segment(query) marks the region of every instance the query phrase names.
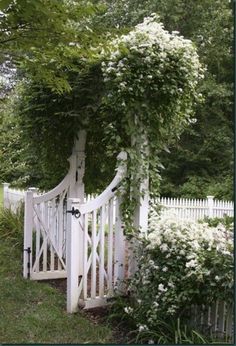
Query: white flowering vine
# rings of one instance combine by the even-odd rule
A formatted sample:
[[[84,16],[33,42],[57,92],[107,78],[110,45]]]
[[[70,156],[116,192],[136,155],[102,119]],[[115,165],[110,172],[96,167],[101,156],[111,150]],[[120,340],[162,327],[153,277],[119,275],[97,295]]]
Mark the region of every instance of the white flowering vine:
[[[150,188],[151,192],[157,193],[160,179],[159,172],[161,165],[158,158],[160,150],[167,146],[174,137],[179,136],[184,127],[192,121],[192,116],[195,103],[201,99],[201,95],[198,91],[198,83],[203,78],[204,70],[199,61],[195,47],[190,40],[185,39],[176,32],[170,33],[164,29],[156,14],[152,14],[127,34],[116,38],[109,43],[107,49],[102,55],[102,70],[105,86],[104,101],[103,105],[106,110],[106,114],[110,114],[109,120],[105,119],[103,125],[105,129],[108,146],[108,150],[111,154],[115,151],[126,150],[128,154],[128,172],[130,176],[127,185],[132,193],[139,193],[138,187],[143,178],[149,173],[150,179]],[[126,201],[133,201],[128,197]],[[144,150],[147,145],[149,150]]]

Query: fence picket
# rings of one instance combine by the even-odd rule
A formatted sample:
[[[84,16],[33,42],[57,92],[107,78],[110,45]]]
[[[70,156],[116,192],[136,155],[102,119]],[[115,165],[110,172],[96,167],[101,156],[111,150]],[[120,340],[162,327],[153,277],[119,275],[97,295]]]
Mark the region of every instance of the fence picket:
[[[225,327],[227,338],[230,338],[234,333],[233,326],[234,328],[233,319],[233,306],[228,303],[227,306],[227,310],[226,325],[226,329]]]
[[[218,315],[219,316],[218,319],[219,319],[218,324],[218,330],[221,336],[224,335],[225,321],[225,311],[226,305],[225,307],[225,302],[221,302],[223,301],[219,302]]]

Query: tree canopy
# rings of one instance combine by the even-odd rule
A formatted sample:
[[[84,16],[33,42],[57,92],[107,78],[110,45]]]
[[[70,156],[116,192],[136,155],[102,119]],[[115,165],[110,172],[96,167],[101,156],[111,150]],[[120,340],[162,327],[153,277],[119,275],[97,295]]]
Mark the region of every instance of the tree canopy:
[[[0,11],[3,20],[0,25],[0,43],[3,48],[0,57],[3,68],[9,62],[10,66],[16,66],[18,75],[23,81],[19,88],[14,102],[8,102],[8,111],[4,111],[4,126],[11,126],[11,121],[16,122],[20,133],[19,145],[24,148],[18,160],[26,163],[27,184],[36,184],[44,188],[52,187],[61,179],[67,168],[66,158],[71,150],[73,137],[81,126],[86,127],[88,131],[87,156],[87,186],[90,191],[95,188],[92,183],[94,172],[98,172],[96,187],[103,188],[112,175],[118,148],[127,146],[127,139],[123,139],[120,134],[127,130],[127,125],[121,121],[121,112],[127,112],[135,107],[138,112],[142,109],[142,104],[139,100],[142,86],[137,84],[134,91],[125,88],[122,93],[129,98],[126,109],[123,103],[127,102],[113,86],[129,81],[118,75],[114,82],[103,80],[105,70],[101,68],[101,53],[105,52],[105,64],[109,63],[110,45],[122,35],[126,35],[147,16],[157,12],[167,31],[178,31],[187,39],[191,39],[196,46],[202,64],[206,66],[205,78],[199,85],[198,93],[203,94],[204,102],[194,105],[195,119],[180,136],[178,140],[170,142],[156,155],[157,175],[164,164],[166,170],[161,170],[161,193],[168,196],[204,197],[211,192],[221,198],[232,198],[232,145],[233,137],[232,114],[232,35],[233,29],[231,3],[211,0],[199,1],[174,0],[170,2],[162,0],[140,2],[136,0],[96,1],[92,3],[73,1],[2,1]],[[149,114],[143,120],[148,122],[154,116],[158,103],[158,99],[148,86],[148,93],[144,97],[149,103],[143,114]],[[148,76],[147,67],[135,51],[130,55],[138,60],[133,66],[138,75]],[[164,105],[165,97],[173,102],[173,114],[178,112],[178,101],[181,97],[178,86],[172,97],[158,94]],[[3,168],[0,172],[2,179],[16,180],[12,170],[8,170],[8,176]],[[2,146],[3,159],[14,154],[10,146]],[[151,143],[155,142],[155,130],[158,143],[158,129],[153,125]],[[179,121],[171,122],[167,132],[177,128]],[[111,88],[112,99],[106,98],[107,88]],[[121,51],[125,58],[127,47],[122,46]],[[104,154],[110,151],[112,158],[105,158]],[[9,117],[10,109],[14,109],[14,117]],[[167,82],[168,77],[167,68],[165,76]],[[112,104],[116,104],[116,108],[111,108]],[[115,123],[113,128],[108,124]],[[131,61],[128,55],[129,65]]]
[[[80,1],[64,0],[60,1],[54,0],[2,0],[0,3],[0,63],[3,70],[10,66],[17,67],[17,71],[26,78],[42,83],[50,87],[50,89],[60,92],[69,91],[71,88],[68,82],[68,71],[73,71],[78,72],[84,60],[89,58],[89,49],[91,42],[95,43],[98,39],[97,35],[99,30],[94,33],[92,19],[96,12],[99,11],[99,6],[86,1]]]

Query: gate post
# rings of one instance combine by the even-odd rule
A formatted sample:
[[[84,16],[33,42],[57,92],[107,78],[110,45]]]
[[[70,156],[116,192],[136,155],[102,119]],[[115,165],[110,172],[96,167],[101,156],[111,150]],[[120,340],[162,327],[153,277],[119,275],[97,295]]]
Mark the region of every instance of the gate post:
[[[72,154],[70,158],[69,157],[71,172],[71,177],[69,191],[69,197],[72,198],[79,198],[81,203],[85,202],[84,201],[84,185],[83,180],[85,169],[85,150],[86,136],[86,132],[85,130],[81,130],[78,135],[79,139],[75,141]]]
[[[76,198],[80,198],[80,203],[84,203],[84,185],[83,181],[85,170],[85,153],[86,135],[86,131],[84,130],[80,130],[78,135],[79,139],[75,144],[75,151],[77,160],[76,164],[77,174],[76,172],[75,192],[75,196]]]
[[[149,182],[148,167],[146,167],[146,176],[141,182],[139,187],[139,191],[141,194],[137,201],[137,205],[134,213],[133,224],[134,228],[141,233],[142,238],[147,236],[148,224],[149,200]],[[141,153],[141,157],[144,158],[144,156],[148,157],[149,154],[148,141],[146,132],[143,129],[143,133],[140,136],[140,138],[134,137],[132,139],[132,143],[135,148]],[[135,253],[137,245],[137,241],[134,237],[130,242],[129,247],[129,266],[128,275],[131,276],[137,271],[137,263],[135,257]],[[143,174],[142,170],[145,170],[144,161],[140,167],[140,171],[136,174]],[[142,128],[142,124],[139,124],[140,125]],[[137,127],[138,123],[137,121]]]
[[[208,217],[213,217],[213,213],[214,201],[214,196],[207,196],[208,210]]]
[[[67,269],[67,313],[73,313],[78,310],[79,294],[78,285],[79,287],[79,278],[80,272],[79,267],[82,258],[79,249],[80,242],[79,235],[79,219],[75,218],[72,214],[69,214],[67,220],[67,245],[66,249],[67,255],[66,253],[67,263],[66,262]],[[68,210],[72,210],[72,207],[77,208],[79,201],[74,199],[68,198]]]
[[[86,134],[86,130],[80,130],[78,134],[78,140],[76,140],[74,145],[73,152],[72,156],[70,160],[71,168],[71,178],[69,190],[69,198],[73,198],[78,199],[80,203],[84,203],[84,185],[83,180],[85,169],[85,154]],[[79,223],[77,230],[79,234],[79,242],[77,250],[82,258],[84,257],[84,233]],[[83,264],[79,263],[79,275],[83,275]],[[67,208],[71,209],[70,207]]]
[[[32,247],[33,225],[33,196],[34,192],[38,189],[32,188],[30,188],[26,191],[25,196],[25,203],[24,224],[24,239],[23,260],[23,277],[26,278],[30,278],[32,266]]]
[[[115,238],[114,259],[114,283],[117,288],[118,292],[122,292],[123,290],[122,280],[124,280],[125,272],[125,239],[122,224],[120,206],[121,202],[121,198],[117,195],[116,206],[116,212],[115,233]]]

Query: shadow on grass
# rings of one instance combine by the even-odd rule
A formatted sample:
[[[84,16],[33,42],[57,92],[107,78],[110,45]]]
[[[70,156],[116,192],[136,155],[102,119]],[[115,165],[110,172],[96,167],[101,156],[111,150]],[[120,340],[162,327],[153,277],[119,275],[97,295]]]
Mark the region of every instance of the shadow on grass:
[[[50,344],[68,343],[72,343],[76,344],[81,343],[112,343],[112,331],[108,326],[102,325],[96,325],[93,323],[81,313],[70,315],[65,312],[66,300],[65,295],[46,283],[39,283],[32,281],[26,280],[22,278],[21,252],[18,247],[13,247],[9,241],[0,239],[0,320],[0,343],[46,343]]]

